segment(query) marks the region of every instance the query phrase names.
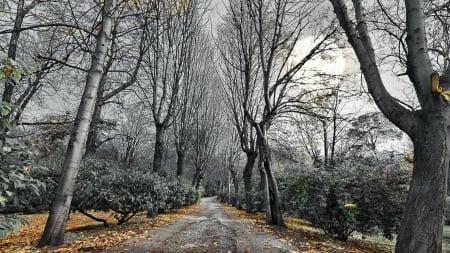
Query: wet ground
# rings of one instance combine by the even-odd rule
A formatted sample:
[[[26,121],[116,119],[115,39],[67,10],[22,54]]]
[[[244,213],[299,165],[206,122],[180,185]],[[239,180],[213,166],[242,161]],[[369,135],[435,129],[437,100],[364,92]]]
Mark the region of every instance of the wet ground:
[[[285,241],[277,238],[271,234],[259,232],[249,226],[238,217],[226,212],[222,205],[217,201],[215,197],[210,198],[202,198],[200,205],[200,212],[196,214],[187,215],[175,222],[157,230],[151,233],[130,239],[121,248],[110,249],[102,252],[108,253],[113,252],[151,252],[158,253],[166,252],[170,253],[181,252],[223,252],[227,253],[242,252],[254,252],[271,253],[296,251],[296,248]]]

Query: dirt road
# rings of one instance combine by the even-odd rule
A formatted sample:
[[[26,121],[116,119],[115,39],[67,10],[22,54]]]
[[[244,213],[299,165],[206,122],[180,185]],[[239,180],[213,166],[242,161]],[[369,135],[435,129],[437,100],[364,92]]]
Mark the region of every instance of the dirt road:
[[[199,214],[191,215],[187,215],[181,219],[150,234],[133,238],[129,240],[120,248],[106,250],[105,253],[116,252],[152,252],[156,253],[165,252],[223,252],[227,253],[236,252],[259,252],[266,253],[287,252],[297,250],[295,248],[284,241],[276,238],[272,235],[265,233],[257,232],[237,217],[229,213],[225,212],[221,204],[214,198],[202,198],[200,205],[200,210]]]

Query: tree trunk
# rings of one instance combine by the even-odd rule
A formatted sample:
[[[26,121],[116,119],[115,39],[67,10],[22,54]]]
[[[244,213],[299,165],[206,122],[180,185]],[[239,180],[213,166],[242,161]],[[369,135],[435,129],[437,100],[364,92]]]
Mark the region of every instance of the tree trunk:
[[[197,191],[200,187],[203,177],[203,173],[204,172],[200,171],[198,177],[197,176],[197,181],[195,187],[195,188]]]
[[[245,193],[246,209],[247,213],[249,213],[253,211],[252,195],[252,175],[253,169],[257,156],[258,155],[254,152],[247,152],[246,155],[247,155],[247,159],[243,174]]]
[[[97,38],[95,53],[92,57],[92,63],[88,73],[85,89],[79,107],[74,127],[69,142],[62,172],[56,193],[49,215],[44,232],[38,246],[41,247],[46,245],[55,246],[61,245],[64,241],[64,234],[70,208],[75,182],[85,146],[90,123],[95,105],[97,92],[102,75],[102,71],[108,46],[107,46],[111,31],[112,23],[111,13],[115,6],[116,0],[110,0],[105,3],[105,8],[103,12],[102,29]]]
[[[370,93],[378,107],[389,120],[410,136],[414,144],[414,166],[411,184],[395,248],[396,252],[442,252],[443,219],[447,186],[447,177],[449,165],[449,114],[448,105],[441,97],[441,88],[448,88],[448,73],[444,75],[441,85],[431,62],[428,47],[426,31],[425,1],[413,1],[405,0],[406,20],[406,42],[408,51],[407,60],[407,74],[414,87],[418,100],[422,109],[410,111],[389,94],[381,78],[380,70],[377,68],[375,52],[365,17],[362,1],[353,1],[355,18],[351,18],[344,0],[330,0],[341,25],[358,58]],[[359,20],[356,26],[351,20]]]
[[[446,201],[448,169],[449,165],[450,149],[448,149],[450,142],[448,128],[448,124],[442,122],[442,117],[440,121],[428,118],[423,121],[428,123],[422,125],[418,135],[413,137],[414,147],[414,167],[411,184],[395,248],[396,252],[435,252],[437,253],[442,252],[442,235],[444,219],[443,220]]]
[[[180,177],[182,176],[183,172],[184,159],[185,157],[184,152],[178,151],[177,152],[177,170],[176,175]]]
[[[88,138],[87,136],[86,152],[86,156],[92,156],[96,154],[97,148],[96,142],[98,135],[98,124],[100,123],[101,119],[101,115],[102,107],[99,103],[98,100],[95,106],[93,115],[91,123],[89,129]]]
[[[202,168],[198,166],[196,166],[196,169],[193,180],[191,184],[191,185],[197,189],[199,188],[201,181],[203,172],[202,174]]]
[[[272,218],[271,219],[273,224],[281,227],[285,227],[285,226],[282,215],[278,188],[276,179],[272,173],[270,161],[266,161],[264,164],[264,167],[267,177],[268,184],[270,197],[270,206]]]
[[[233,182],[234,194],[233,203],[232,203],[236,208],[240,209],[239,189],[239,185],[237,171],[231,168],[230,170],[232,182]]]
[[[323,164],[325,169],[328,169],[328,135],[327,129],[325,121],[322,121],[323,136],[324,160]]]
[[[262,157],[260,156],[258,163],[258,167],[260,172],[261,179],[261,183],[264,199],[264,205],[266,221],[267,224],[273,224],[271,212],[270,203],[270,197],[268,181],[266,172],[264,168],[264,161]]]
[[[16,58],[18,43],[21,32],[22,25],[26,12],[24,8],[25,0],[19,0],[17,7],[17,13],[15,19],[13,32],[11,34],[8,51],[8,58],[15,60]],[[8,78],[5,85],[2,97],[2,101],[10,103],[15,85],[13,80],[10,78]]]
[[[165,129],[162,125],[158,124],[156,124],[155,143],[154,149],[153,170],[155,172],[160,172],[162,168],[162,165],[164,153],[164,147],[165,149],[164,143],[164,139]]]
[[[283,227],[285,226],[282,215],[278,189],[276,180],[272,172],[271,166],[270,149],[265,136],[261,135],[257,137],[257,143],[259,152],[260,159],[259,164],[260,170],[264,171],[264,191],[265,197],[266,209],[266,221],[268,224],[275,225]],[[265,134],[264,126],[260,126],[262,134]]]

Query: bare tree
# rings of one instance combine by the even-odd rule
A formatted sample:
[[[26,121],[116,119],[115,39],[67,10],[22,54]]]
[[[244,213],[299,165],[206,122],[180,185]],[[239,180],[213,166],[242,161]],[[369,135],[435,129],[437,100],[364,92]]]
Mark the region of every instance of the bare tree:
[[[0,31],[0,35],[9,35],[9,39],[5,46],[0,44],[0,48],[6,52],[6,56],[9,60],[17,63],[20,67],[22,74],[22,79],[18,80],[11,77],[7,78],[2,94],[2,101],[13,104],[17,109],[15,112],[0,116],[0,118],[14,118],[15,121],[19,121],[24,111],[32,100],[50,81],[49,74],[61,68],[60,62],[66,61],[78,47],[72,43],[63,34],[62,27],[71,25],[60,20],[55,20],[53,16],[46,21],[42,21],[36,13],[40,12],[44,9],[50,9],[58,4],[48,0],[36,0],[29,2],[22,0],[8,2],[4,5],[8,5],[13,19],[1,19],[0,23],[5,29]],[[0,129],[1,135],[5,135],[9,129]],[[59,58],[59,62],[48,60],[51,58]],[[32,28],[28,23],[33,23]],[[11,9],[15,8],[15,12]]]
[[[189,46],[190,49],[187,53],[187,58],[185,64],[185,69],[181,83],[180,89],[179,109],[174,119],[173,127],[177,157],[177,176],[182,176],[186,153],[190,146],[190,142],[193,142],[194,132],[192,127],[195,123],[195,116],[203,102],[202,99],[203,89],[212,81],[211,77],[214,73],[213,68],[212,55],[214,54],[207,35],[199,31],[195,38],[191,41],[192,45]]]
[[[34,0],[29,5],[25,5],[26,0],[19,0],[17,3],[17,9],[13,27],[9,43],[7,54],[8,58],[15,60],[17,55],[19,40],[21,33],[21,29],[26,15],[37,5],[42,1],[38,0]],[[4,90],[2,96],[2,101],[10,103],[12,97],[15,84],[13,79],[8,78],[5,84]]]
[[[83,156],[85,146],[90,123],[95,105],[97,92],[102,76],[103,65],[105,61],[113,20],[112,15],[116,4],[116,0],[108,0],[105,3],[102,13],[102,25],[99,33],[97,37],[97,43],[94,56],[92,54],[92,63],[87,77],[85,90],[82,97],[72,133],[69,142],[61,176],[59,182],[56,193],[42,237],[38,245],[40,247],[47,245],[56,246],[61,245],[64,241],[64,235],[71,203],[74,187],[81,160]]]
[[[224,101],[231,116],[232,121],[239,135],[241,148],[246,155],[246,164],[243,173],[244,184],[246,195],[246,206],[247,212],[251,212],[253,208],[251,197],[253,168],[257,158],[256,137],[254,129],[249,120],[244,114],[244,107],[254,118],[258,114],[260,90],[256,89],[259,78],[260,65],[258,64],[257,53],[257,38],[253,25],[250,21],[250,14],[244,1],[230,1],[227,10],[227,14],[224,19],[224,23],[219,28],[219,35],[216,43],[220,53],[221,61],[216,67],[219,71],[222,87],[224,91]]]
[[[335,30],[330,26],[323,29],[314,29],[310,26],[318,26],[314,22],[321,18],[312,19],[313,14],[320,16],[315,10],[320,10],[321,3],[306,1],[294,2],[283,0],[272,1],[256,0],[246,0],[246,9],[249,13],[251,23],[256,34],[257,48],[257,60],[261,67],[261,79],[258,86],[261,91],[262,111],[256,118],[244,107],[245,115],[256,131],[259,160],[259,167],[263,180],[266,211],[266,223],[284,226],[283,218],[281,213],[277,183],[272,171],[271,162],[270,148],[267,136],[268,130],[276,117],[290,111],[292,103],[298,99],[292,99],[293,95],[288,93],[293,92],[292,87],[297,73],[312,59],[327,48],[328,42]],[[301,39],[305,35],[314,37],[314,46],[300,59],[296,59],[296,63],[292,63],[294,52]]]
[[[234,189],[233,196],[231,199],[231,204],[240,209],[241,205],[239,191],[239,176],[238,178],[239,167],[238,166],[241,158],[240,147],[240,142],[239,137],[236,133],[235,128],[226,135],[231,136],[227,140],[222,147],[223,147],[222,154],[224,161],[225,166],[229,172],[231,177],[231,181]]]
[[[356,22],[355,24],[344,0],[331,0],[336,15],[360,63],[369,91],[382,113],[399,128],[409,135],[414,145],[414,166],[412,179],[404,213],[396,243],[395,252],[442,252],[442,244],[443,219],[447,190],[447,179],[450,155],[449,142],[449,108],[445,101],[446,90],[449,86],[449,69],[445,69],[441,76],[435,71],[431,61],[427,43],[425,5],[428,1],[418,0],[405,0],[406,18],[406,51],[407,74],[417,96],[421,110],[414,110],[406,107],[390,95],[386,89],[376,62],[376,54],[366,20],[362,2],[357,0],[353,1],[354,15]]]
[[[195,172],[191,185],[198,189],[200,186],[207,170],[213,163],[218,143],[218,137],[221,123],[221,116],[219,108],[220,104],[217,104],[217,100],[215,99],[214,86],[204,86],[203,90],[201,90],[202,103],[195,115],[194,127],[193,154],[194,158]]]
[[[145,97],[145,101],[150,109],[154,119],[155,129],[155,143],[153,165],[153,171],[158,172],[162,169],[162,163],[165,145],[164,138],[166,131],[172,123],[175,113],[180,93],[180,86],[186,64],[185,64],[196,31],[199,27],[201,21],[200,6],[198,0],[191,0],[179,2],[175,0],[167,1],[158,0],[151,3],[154,11],[147,27],[150,38],[150,47],[148,52],[144,57],[142,69],[145,76],[146,85],[141,85],[144,80],[140,81],[140,86]]]
[[[149,132],[152,127],[151,123],[152,123],[142,106],[138,104],[134,104],[132,110],[128,110],[125,112],[126,120],[121,123],[121,125],[116,133],[112,133],[110,137],[104,140],[105,142],[110,139],[114,148],[118,152],[113,154],[124,167],[129,169],[141,164],[142,164],[142,157],[147,145],[150,145],[151,141]]]
[[[90,155],[94,154],[99,146],[109,139],[100,140],[99,135],[99,128],[103,122],[101,117],[103,107],[108,104],[121,104],[121,101],[112,101],[120,95],[128,90],[137,81],[139,72],[144,56],[149,48],[150,38],[147,28],[149,18],[148,13],[152,13],[151,6],[141,2],[133,8],[130,8],[126,1],[122,1],[113,27],[110,47],[108,53],[109,56],[104,68],[102,80],[97,95],[97,102],[95,107],[93,119],[91,123],[87,142],[86,155]],[[126,73],[126,78],[123,77]]]

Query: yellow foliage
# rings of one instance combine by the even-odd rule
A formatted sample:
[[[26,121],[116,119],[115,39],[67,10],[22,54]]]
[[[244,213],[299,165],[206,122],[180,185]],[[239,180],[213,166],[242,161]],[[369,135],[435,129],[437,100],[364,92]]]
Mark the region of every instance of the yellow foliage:
[[[345,208],[350,209],[355,209],[356,207],[356,205],[351,203],[346,203],[344,206]]]
[[[13,71],[13,69],[6,65],[4,67],[4,72],[6,76],[6,77],[10,77],[12,75]]]
[[[405,155],[405,160],[408,162],[413,163],[414,161],[414,154],[411,152],[407,153]]]
[[[442,87],[439,86],[439,75],[436,71],[432,73],[431,78],[431,89],[434,94],[439,94],[443,97],[445,101],[450,102],[450,91],[444,91]]]
[[[172,9],[177,13],[186,13],[190,11],[190,1],[188,0],[175,0],[172,6]]]

